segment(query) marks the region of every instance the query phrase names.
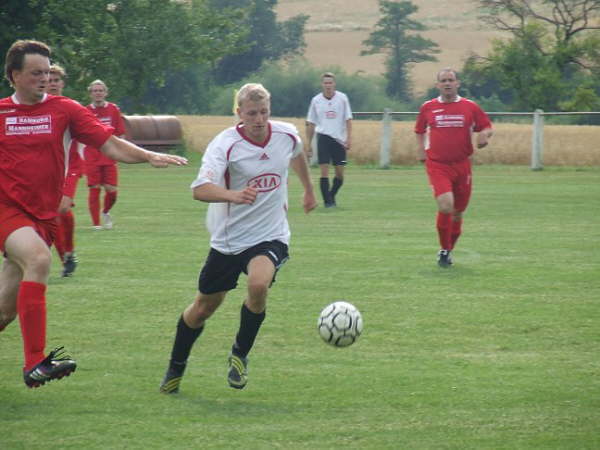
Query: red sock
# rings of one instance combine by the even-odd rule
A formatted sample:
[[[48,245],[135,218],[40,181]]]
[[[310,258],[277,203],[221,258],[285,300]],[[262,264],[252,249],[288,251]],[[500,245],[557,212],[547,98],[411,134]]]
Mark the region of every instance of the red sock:
[[[458,220],[452,222],[452,230],[451,237],[452,245],[451,249],[453,249],[457,241],[461,234],[462,230],[462,219],[458,219]]]
[[[117,195],[117,191],[107,191],[105,194],[104,200],[104,204],[103,213],[108,213],[112,207],[116,202]]]
[[[67,213],[61,215],[61,219],[64,243],[64,251],[68,253],[72,253],[74,249],[74,215],[70,209]]]
[[[88,198],[88,205],[93,225],[98,227],[100,224],[100,188],[90,188]]]
[[[55,234],[54,244],[61,261],[64,261],[65,246],[64,237],[64,215],[61,215],[56,218],[57,223],[56,236]]]
[[[440,245],[442,249],[449,250],[452,248],[452,240],[451,236],[452,232],[452,215],[449,213],[444,213],[438,212],[436,224],[439,238]]]
[[[44,351],[46,340],[46,301],[45,296],[46,286],[40,283],[28,281],[22,281],[18,292],[17,307],[24,347],[25,365],[24,370],[30,370],[45,357]]]

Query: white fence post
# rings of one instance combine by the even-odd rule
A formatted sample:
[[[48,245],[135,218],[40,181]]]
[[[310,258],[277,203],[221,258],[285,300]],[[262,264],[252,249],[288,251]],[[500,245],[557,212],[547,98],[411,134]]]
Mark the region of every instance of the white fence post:
[[[390,166],[390,156],[391,148],[392,132],[392,128],[391,124],[392,120],[391,110],[385,107],[382,119],[382,135],[380,145],[380,163],[379,167],[383,169],[388,169]]]
[[[536,109],[533,116],[533,129],[532,142],[531,165],[531,170],[543,170],[543,129],[544,125],[543,110],[539,109]]]

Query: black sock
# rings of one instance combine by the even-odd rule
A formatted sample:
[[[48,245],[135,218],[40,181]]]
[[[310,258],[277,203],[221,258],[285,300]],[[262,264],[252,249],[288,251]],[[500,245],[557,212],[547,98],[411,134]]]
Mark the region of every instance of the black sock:
[[[261,325],[265,318],[266,313],[264,310],[262,313],[256,314],[249,310],[245,304],[243,304],[241,309],[240,326],[233,346],[232,347],[232,353],[240,357],[246,357],[253,345]]]
[[[323,199],[326,204],[330,204],[329,183],[329,179],[325,177],[321,177],[320,180],[320,187]]]
[[[171,368],[178,371],[182,374],[185,369],[185,366],[193,345],[204,329],[204,325],[197,329],[193,329],[188,326],[183,319],[182,315],[178,321],[176,334],[171,355],[170,364]]]
[[[332,188],[330,193],[332,201],[334,201],[335,200],[335,196],[341,187],[343,183],[343,179],[342,179],[335,177],[333,179],[333,183]]]

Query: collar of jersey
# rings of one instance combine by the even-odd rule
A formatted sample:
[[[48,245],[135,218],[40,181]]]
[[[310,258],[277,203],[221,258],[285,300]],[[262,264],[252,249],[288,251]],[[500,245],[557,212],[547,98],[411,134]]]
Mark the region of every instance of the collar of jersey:
[[[242,122],[239,122],[236,126],[236,130],[241,137],[245,140],[256,146],[263,148],[266,147],[269,142],[271,138],[272,133],[272,129],[270,121],[268,123],[267,121],[268,129],[268,133],[266,138],[264,142],[260,143],[255,141],[251,139],[243,133],[242,132]]]
[[[12,102],[15,104],[21,104],[18,100],[16,96],[16,93],[14,93],[11,97]],[[37,103],[42,103],[46,101],[48,96],[49,95],[45,93],[41,101]],[[33,106],[31,105],[25,105],[28,106]]]
[[[437,99],[439,103],[455,103],[459,102],[462,98],[461,96],[457,95],[457,98],[452,102],[445,102],[443,101],[443,97],[440,95]]]

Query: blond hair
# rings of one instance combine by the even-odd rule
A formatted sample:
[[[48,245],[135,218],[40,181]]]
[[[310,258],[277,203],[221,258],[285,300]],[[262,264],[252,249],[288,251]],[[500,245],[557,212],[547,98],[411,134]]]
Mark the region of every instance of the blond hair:
[[[88,92],[91,92],[92,86],[97,85],[102,85],[107,92],[108,92],[108,88],[104,82],[102,80],[98,79],[91,82],[88,87]]]
[[[61,77],[60,78],[64,80],[67,76],[66,70],[60,65],[56,63],[55,63],[50,66],[49,74],[57,74]]]
[[[257,102],[265,100],[265,101],[270,102],[270,98],[271,96],[269,92],[262,84],[258,83],[247,83],[241,87],[237,93],[236,98],[236,104],[241,108],[242,103],[246,101],[253,101]]]

